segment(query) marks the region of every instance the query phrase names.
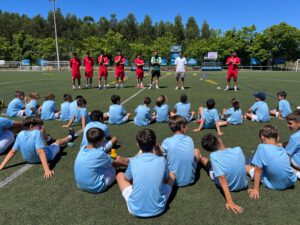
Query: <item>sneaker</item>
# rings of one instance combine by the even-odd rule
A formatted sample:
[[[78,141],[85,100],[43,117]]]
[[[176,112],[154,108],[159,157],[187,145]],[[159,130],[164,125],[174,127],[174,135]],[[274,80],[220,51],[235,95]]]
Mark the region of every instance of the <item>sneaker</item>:
[[[179,88],[180,87],[176,87],[175,90],[178,90]]]
[[[183,87],[181,87],[181,90],[185,90],[185,88]]]
[[[99,85],[98,90],[101,90],[102,87],[100,86]]]
[[[238,91],[237,87],[235,85],[234,90],[234,91]]]
[[[78,89],[81,89],[81,86],[78,86]]]
[[[120,87],[123,88],[124,88],[123,84],[122,83]]]
[[[152,84],[151,86],[150,84],[148,89],[152,89]]]
[[[73,128],[69,128],[68,133],[68,135],[72,137],[70,141],[71,142],[73,142],[75,138],[75,132]]]
[[[136,88],[140,88],[140,85],[137,85]]]
[[[144,88],[144,85],[140,85],[140,88]]]
[[[228,91],[229,89],[227,86],[224,90],[224,91]]]
[[[158,85],[156,85],[156,89],[160,89]]]

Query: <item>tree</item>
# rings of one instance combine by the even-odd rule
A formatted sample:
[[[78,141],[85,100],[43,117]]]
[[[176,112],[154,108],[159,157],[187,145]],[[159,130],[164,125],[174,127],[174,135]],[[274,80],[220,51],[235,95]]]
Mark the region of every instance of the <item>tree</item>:
[[[128,16],[119,23],[119,31],[125,38],[128,42],[131,42],[135,41],[138,37],[138,25],[136,21],[136,19],[134,15],[130,13]]]
[[[100,36],[102,36],[106,34],[109,31],[110,27],[110,22],[105,18],[107,17],[100,17],[98,24],[99,26],[98,31],[99,29]],[[111,29],[113,30],[112,27]]]
[[[11,53],[12,49],[10,44],[8,40],[4,37],[0,37],[0,60],[11,60]]]
[[[210,34],[210,29],[208,24],[206,20],[204,20],[201,28],[201,38],[204,39],[208,40],[209,39],[211,35]]]
[[[180,45],[185,38],[185,34],[184,27],[182,21],[182,19],[180,15],[178,15],[175,17],[175,21],[173,30],[173,34],[176,40],[176,43]]]
[[[151,16],[146,15],[144,19],[143,23],[140,24],[139,29],[139,39],[146,44],[150,44],[152,40],[154,37],[154,29],[152,25],[152,21],[150,17]]]
[[[171,46],[176,44],[176,38],[169,32],[168,32],[163,35],[163,36],[156,39],[151,46],[151,52],[158,51],[161,56],[167,58],[169,58],[170,52],[170,48]]]
[[[193,40],[198,39],[200,37],[200,33],[198,25],[194,17],[190,16],[188,20],[186,26],[186,35],[185,33],[186,40],[190,41]]]
[[[118,21],[116,17],[116,14],[111,14],[110,20],[109,22],[110,26],[109,26],[112,31],[117,32],[118,30]]]

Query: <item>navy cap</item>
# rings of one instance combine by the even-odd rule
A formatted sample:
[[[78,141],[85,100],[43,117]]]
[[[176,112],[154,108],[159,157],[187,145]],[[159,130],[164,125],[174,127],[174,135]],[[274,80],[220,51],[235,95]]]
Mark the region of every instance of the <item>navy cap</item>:
[[[263,101],[266,99],[266,94],[263,92],[259,92],[252,95],[257,98],[258,98]]]

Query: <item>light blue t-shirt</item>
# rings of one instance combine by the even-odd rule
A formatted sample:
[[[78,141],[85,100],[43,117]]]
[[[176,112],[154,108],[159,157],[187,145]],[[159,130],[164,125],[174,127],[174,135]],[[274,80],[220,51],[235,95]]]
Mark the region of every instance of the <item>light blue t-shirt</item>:
[[[21,150],[20,151],[23,157],[23,159],[29,163],[41,163],[40,158],[37,152],[38,149],[44,149],[46,156],[47,160],[49,161],[53,158],[53,154],[51,150],[47,147],[45,147],[44,138],[42,132],[39,130],[34,130],[30,131],[21,131],[18,135],[14,144],[13,149],[13,150],[17,151]]]
[[[174,108],[176,111],[176,115],[179,115],[183,117],[189,122],[190,122],[192,118],[191,117],[190,109],[191,107],[190,103],[186,103],[178,102],[174,107]]]
[[[97,121],[93,121],[89,123],[88,123],[85,128],[84,130],[81,146],[82,147],[86,145],[88,145],[88,143],[86,135],[87,131],[92,128],[98,128],[102,130],[103,130],[104,134],[105,134],[105,138],[108,139],[110,137],[110,133],[107,125]]]
[[[135,110],[136,115],[134,119],[134,123],[138,126],[146,126],[150,124],[151,116],[150,108],[144,105],[139,105]]]
[[[104,173],[108,170],[112,170],[111,164],[112,166],[113,161],[105,152],[103,148],[94,149],[86,149],[84,145],[80,150],[76,158],[74,166],[75,178],[78,188],[84,191],[95,193],[104,192],[107,188],[105,180],[106,178]]]
[[[246,170],[245,165],[245,157],[241,148],[239,146],[234,148],[228,148],[224,150],[219,150],[210,154],[211,165],[214,172],[215,178],[215,182],[220,188],[221,186],[219,182],[218,177],[225,176],[227,181],[228,185],[230,191],[237,191],[242,190],[247,188],[248,182]]]
[[[7,110],[7,115],[11,117],[16,117],[19,111],[25,108],[24,103],[18,98],[14,98],[9,104]]]
[[[300,130],[297,131],[297,132],[292,135],[291,136],[289,140],[288,145],[287,144],[286,148],[287,153],[295,163],[299,166],[300,166]]]
[[[282,117],[284,118],[290,114],[291,113],[292,113],[291,107],[289,102],[285,99],[283,99],[279,101],[279,109],[282,113]]]
[[[60,120],[65,121],[67,121],[71,119],[70,114],[70,104],[72,103],[68,102],[65,102],[61,104],[61,109]]]
[[[116,125],[123,124],[124,122],[124,118],[126,115],[127,114],[126,111],[122,105],[114,104],[109,107],[109,123],[112,124],[118,124]]]
[[[166,206],[167,201],[167,197],[163,190],[164,183],[164,179],[168,179],[169,176],[167,166],[166,160],[162,157],[157,156],[151,153],[144,153],[131,158],[129,164],[125,174],[127,180],[133,180],[132,188],[132,192],[129,197],[128,202],[128,206],[131,212],[135,215],[141,217],[146,217],[155,216],[161,214],[164,210]]]
[[[53,100],[48,100],[44,101],[44,102],[42,106],[41,114],[41,118],[44,120],[53,120],[55,119],[56,105],[55,101]]]
[[[166,104],[164,104],[159,107],[160,106],[156,106],[155,105],[154,110],[156,113],[156,122],[162,123],[164,122],[168,122],[169,118],[169,106]]]
[[[256,152],[252,161],[252,164],[262,169],[262,179],[264,186],[270,189],[278,190],[282,190],[290,187],[294,185],[297,180],[297,178],[290,164],[290,160],[284,148],[277,146],[269,144],[260,144]]]
[[[216,127],[214,123],[220,119],[219,116],[218,111],[215,109],[210,109],[210,110],[206,108],[204,108],[203,113],[204,124],[203,127],[205,129],[212,129]]]
[[[28,116],[32,116],[36,115],[36,113],[38,109],[38,104],[37,100],[31,100],[26,106],[25,115]],[[33,107],[33,111],[31,110]]]
[[[77,100],[74,100],[74,101],[70,103],[69,113],[70,117],[70,119],[76,115],[77,109]]]
[[[270,120],[269,112],[269,108],[266,102],[262,101],[258,101],[252,105],[251,110],[258,118],[259,122],[269,122]]]
[[[237,125],[242,124],[243,120],[242,117],[242,113],[241,109],[235,110],[232,106],[232,108],[227,109],[225,113],[224,114],[224,115],[229,116],[227,120],[230,124]]]
[[[85,117],[86,121],[86,125],[87,124],[90,122],[90,118],[89,116],[86,108],[82,108],[78,107],[75,115],[75,120],[76,122],[81,123],[82,121],[82,117]]]
[[[4,133],[4,129],[7,129],[11,127],[14,123],[14,121],[12,120],[7,119],[3,117],[0,117],[0,136]]]
[[[171,137],[165,139],[162,144],[163,151],[166,156],[168,164],[168,169],[175,174],[176,178],[176,184],[179,186],[185,186],[190,184],[194,181],[195,177],[195,171],[196,167],[195,164],[194,147],[194,143],[191,137],[181,134],[176,134]]]

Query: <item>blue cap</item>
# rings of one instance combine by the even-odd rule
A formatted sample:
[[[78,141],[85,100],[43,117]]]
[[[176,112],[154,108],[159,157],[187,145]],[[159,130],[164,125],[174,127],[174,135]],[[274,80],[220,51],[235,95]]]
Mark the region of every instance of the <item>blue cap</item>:
[[[266,94],[263,92],[259,92],[252,95],[257,98],[258,98],[262,101],[264,101],[266,98]]]

